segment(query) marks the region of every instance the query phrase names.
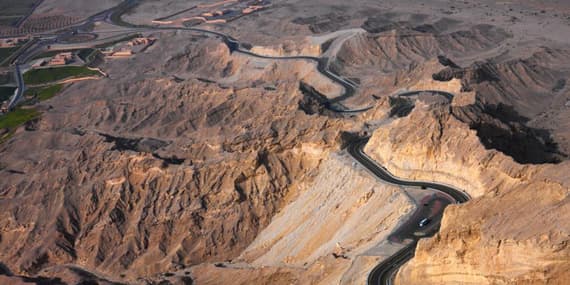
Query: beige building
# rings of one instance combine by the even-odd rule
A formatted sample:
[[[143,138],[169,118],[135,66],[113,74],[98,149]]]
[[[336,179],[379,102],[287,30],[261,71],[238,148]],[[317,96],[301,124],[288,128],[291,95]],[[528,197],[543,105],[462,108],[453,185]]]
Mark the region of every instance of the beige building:
[[[0,113],[7,113],[8,111],[8,101],[4,101],[0,106]]]
[[[47,63],[48,67],[49,66],[65,65],[73,61],[74,57],[73,53],[71,52],[62,52],[64,53],[60,53],[51,58]]]

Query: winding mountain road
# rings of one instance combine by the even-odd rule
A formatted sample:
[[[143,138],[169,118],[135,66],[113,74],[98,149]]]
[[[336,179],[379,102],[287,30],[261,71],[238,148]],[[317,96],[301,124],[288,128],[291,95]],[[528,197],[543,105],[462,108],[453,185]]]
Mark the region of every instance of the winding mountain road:
[[[397,178],[365,154],[363,148],[368,141],[368,137],[351,143],[347,149],[352,157],[377,177],[387,183],[395,185],[437,190],[441,195],[432,198],[429,203],[424,204],[425,208],[418,209],[408,222],[403,225],[391,235],[413,240],[403,248],[376,266],[368,276],[368,284],[392,284],[398,268],[414,256],[415,247],[420,237],[413,234],[419,231],[426,232],[426,236],[437,232],[445,206],[452,203],[463,203],[470,199],[469,195],[451,186],[430,182],[414,181]],[[289,56],[277,57],[261,55],[242,48],[240,42],[228,35],[215,31],[190,27],[159,27],[129,24],[123,21],[121,15],[138,4],[138,0],[126,0],[117,6],[94,15],[69,30],[80,32],[96,21],[103,21],[118,26],[134,28],[140,31],[151,30],[187,30],[216,36],[221,38],[232,52],[237,52],[254,57],[275,60],[307,60],[316,62],[318,70],[328,78],[344,87],[344,94],[329,100],[325,107],[333,111],[341,113],[362,112],[372,108],[368,107],[356,110],[350,110],[343,108],[331,107],[332,103],[338,104],[338,102],[351,97],[354,93],[357,87],[355,83],[329,70],[328,58],[324,57],[300,56]],[[23,63],[33,56],[40,48],[34,48],[24,53],[16,62],[16,71],[18,79],[19,92],[23,94],[24,84],[18,64]],[[433,220],[430,225],[421,229],[418,224],[418,219],[422,219],[427,211],[430,211],[437,208],[437,213],[430,216]],[[451,99],[453,95],[449,93],[440,91],[413,91],[400,94],[397,96],[415,96],[422,92],[428,92],[442,95]],[[37,45],[40,47],[57,42],[58,36],[44,39]],[[439,203],[441,207],[432,207],[435,202]],[[21,96],[15,96],[16,100]]]
[[[25,89],[25,85],[20,65],[16,65],[14,72],[14,77],[16,78],[18,87],[17,88],[14,94],[11,98],[8,104],[8,110],[12,110],[17,104],[21,99],[24,93]]]
[[[417,187],[424,189],[430,188],[438,191],[448,196],[456,203],[463,203],[469,200],[470,196],[464,192],[447,185],[432,182],[414,181],[401,179],[394,176],[387,170],[364,153],[363,149],[370,138],[365,138],[350,144],[347,149],[348,153],[357,161],[377,177],[387,183],[400,186]],[[368,276],[368,284],[392,284],[394,278],[398,268],[414,256],[415,246],[419,237],[415,237],[412,242],[395,254],[391,256],[375,267]],[[432,224],[439,225],[444,207],[441,207],[439,215],[435,215]],[[420,230],[417,221],[413,221],[417,228],[412,230]],[[430,233],[435,233],[435,230]]]

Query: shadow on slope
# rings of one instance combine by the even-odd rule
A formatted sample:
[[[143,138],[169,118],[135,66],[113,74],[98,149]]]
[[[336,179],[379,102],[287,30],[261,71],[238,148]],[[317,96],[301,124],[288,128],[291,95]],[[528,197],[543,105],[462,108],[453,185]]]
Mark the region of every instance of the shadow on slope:
[[[482,108],[471,106],[454,110],[455,116],[462,121],[468,123],[471,129],[475,129],[482,144],[488,149],[495,149],[511,157],[517,162],[521,164],[559,163],[568,158],[568,155],[561,152],[557,144],[552,138],[551,134],[548,130],[529,127],[524,124],[530,120],[521,115],[511,106],[501,104],[496,105],[486,105]]]

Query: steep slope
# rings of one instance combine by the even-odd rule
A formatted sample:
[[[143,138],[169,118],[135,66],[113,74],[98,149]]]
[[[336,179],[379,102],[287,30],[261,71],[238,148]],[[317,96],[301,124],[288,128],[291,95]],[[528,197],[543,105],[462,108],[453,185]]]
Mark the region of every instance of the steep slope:
[[[497,150],[486,149],[480,141],[476,131],[456,116],[465,105],[430,104],[418,99],[411,113],[375,131],[366,149],[369,154],[396,175],[408,178],[449,183],[467,191],[476,199],[462,206],[452,206],[446,209],[440,232],[435,237],[419,241],[416,256],[398,274],[398,284],[545,284],[563,284],[569,277],[565,272],[570,268],[568,243],[570,230],[564,221],[569,219],[568,203],[570,180],[562,174],[570,168],[568,160],[559,164],[523,165]],[[479,120],[491,119],[488,114],[479,113]],[[409,128],[420,123],[422,128]]]
[[[55,264],[72,263],[116,277],[123,276],[126,280],[153,275],[212,260],[223,260],[235,257],[252,241],[284,204],[288,196],[296,192],[298,183],[311,180],[306,171],[315,169],[335,144],[341,124],[338,120],[306,115],[297,108],[302,96],[297,88],[300,73],[281,73],[278,66],[272,69],[281,82],[275,91],[253,86],[237,88],[191,79],[183,81],[165,78],[162,72],[178,66],[204,76],[222,74],[216,78],[231,76],[222,72],[230,62],[240,62],[218,46],[214,50],[206,42],[199,57],[187,64],[181,58],[175,63],[171,52],[155,49],[149,54],[167,65],[147,67],[144,61],[135,61],[131,67],[117,62],[107,67],[112,80],[76,83],[44,106],[46,110],[35,131],[21,131],[1,146],[2,162],[0,187],[1,221],[0,257],[13,272],[20,274],[37,274]],[[163,46],[176,45],[180,38],[173,37]],[[182,52],[204,44],[191,42]]]
[[[406,195],[397,187],[380,184],[360,167],[352,164],[347,154],[339,155],[333,154],[323,162],[319,170],[310,170],[315,176],[313,183],[304,186],[304,190],[277,214],[270,223],[242,253],[240,257],[218,267],[199,266],[191,269],[193,274],[199,284],[219,284],[229,282],[237,284],[245,284],[258,283],[265,284],[282,282],[286,284],[349,284],[354,283],[344,279],[365,277],[365,273],[374,266],[375,262],[360,262],[361,259],[377,260],[379,255],[370,255],[365,252],[381,243],[395,227],[408,216],[414,206]]]
[[[502,30],[492,26],[484,25],[473,26],[468,29],[442,33],[424,32],[418,28],[414,29],[409,27],[389,25],[380,30],[375,30],[376,34],[361,34],[346,41],[337,56],[336,66],[340,68],[361,68],[370,64],[386,73],[398,69],[406,68],[410,65],[419,63],[442,54],[446,54],[450,56],[464,56],[477,53],[494,47],[503,41],[508,34]]]

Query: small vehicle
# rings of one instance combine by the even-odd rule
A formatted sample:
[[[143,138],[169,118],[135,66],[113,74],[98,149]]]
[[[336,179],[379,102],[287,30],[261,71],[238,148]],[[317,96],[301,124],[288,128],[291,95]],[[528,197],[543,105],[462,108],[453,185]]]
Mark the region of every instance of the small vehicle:
[[[431,219],[427,218],[422,219],[419,223],[418,226],[421,228],[427,225],[431,222]]]

